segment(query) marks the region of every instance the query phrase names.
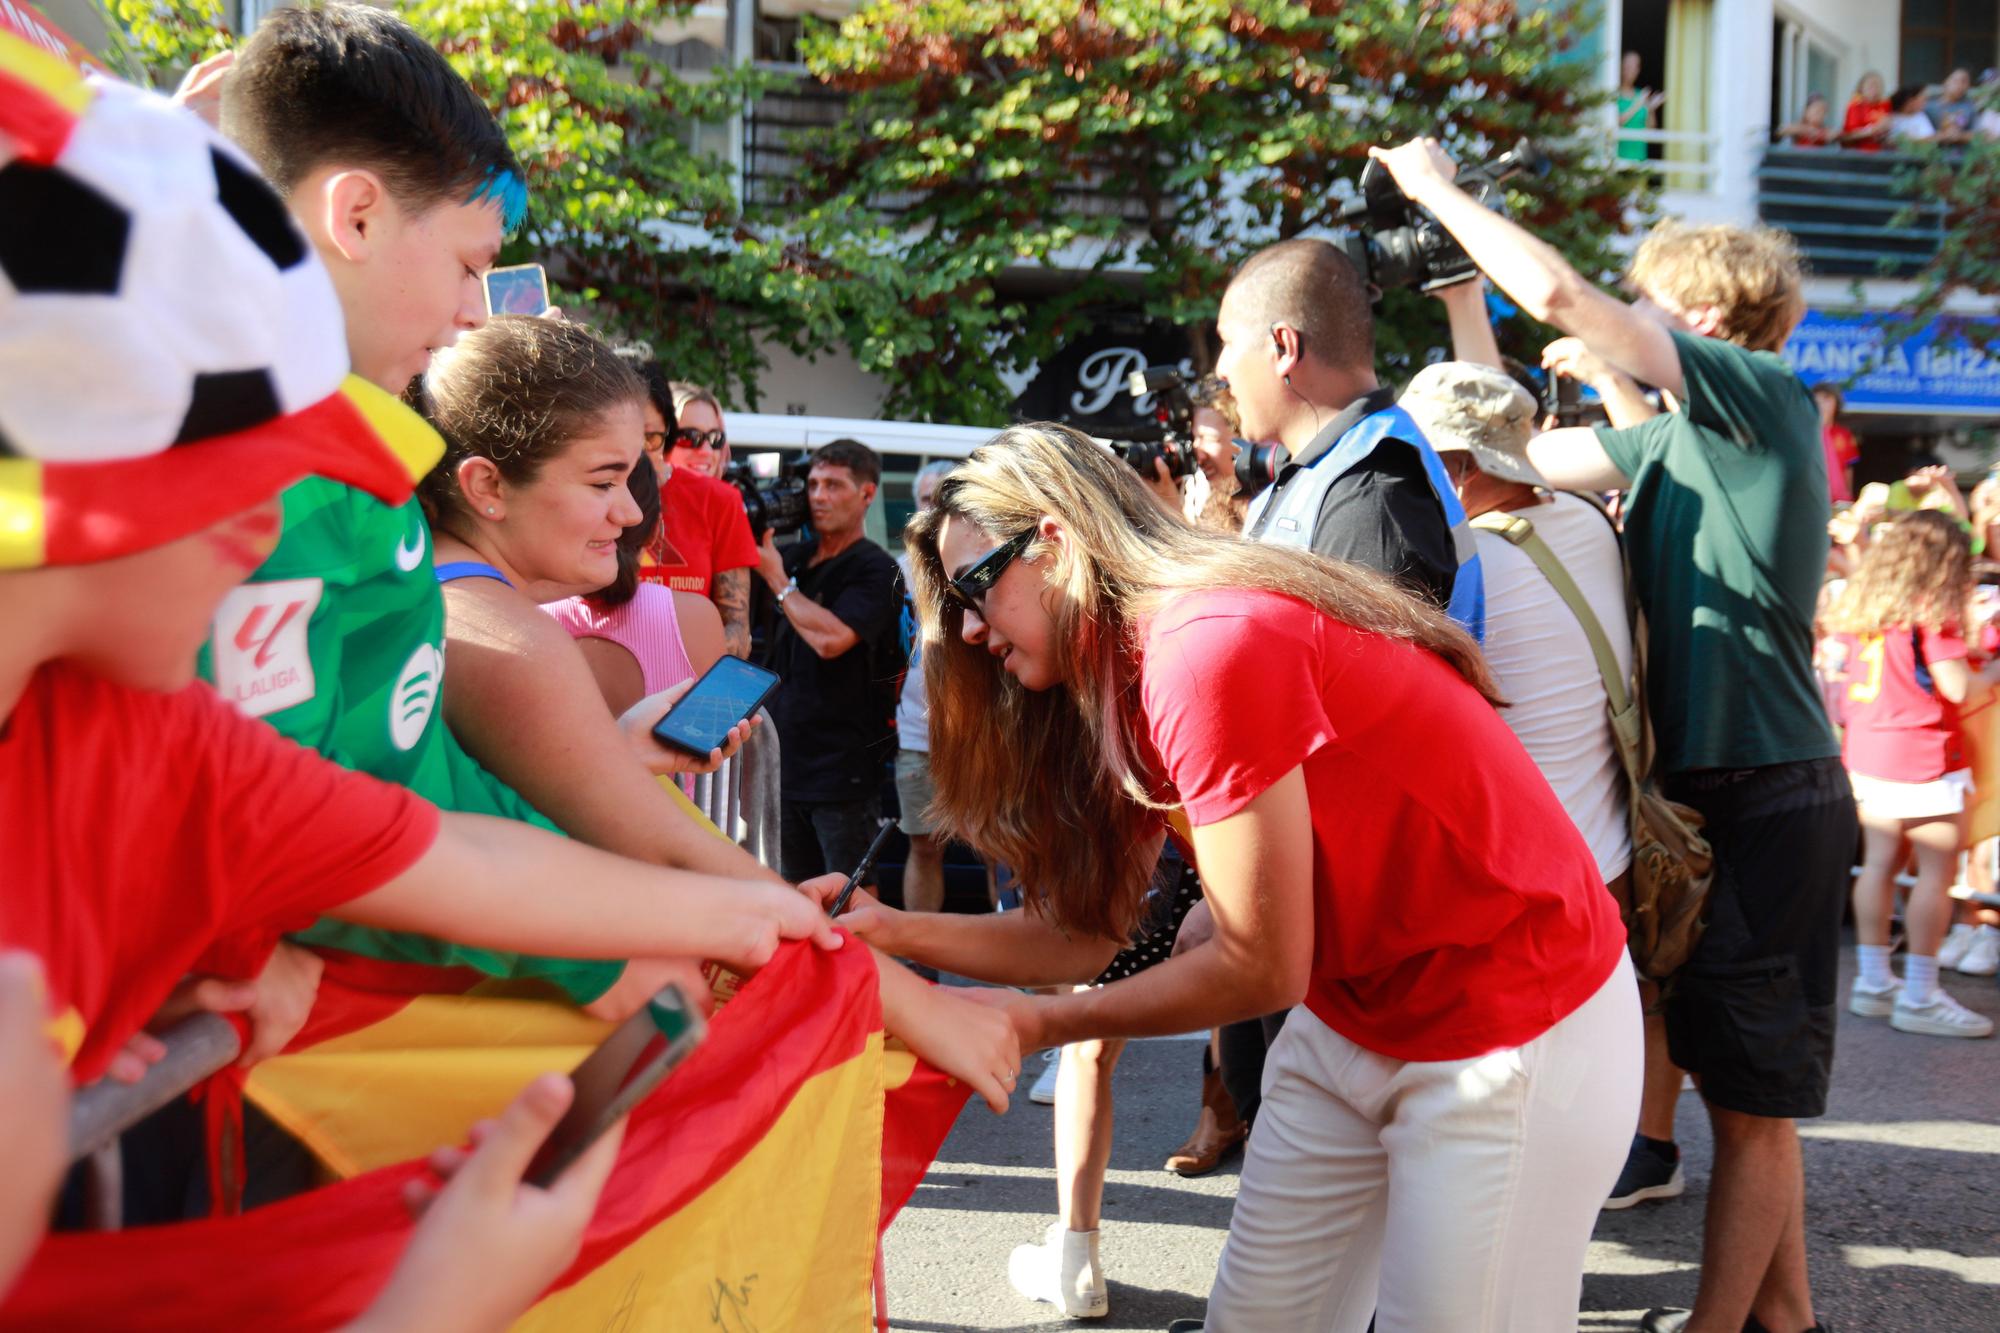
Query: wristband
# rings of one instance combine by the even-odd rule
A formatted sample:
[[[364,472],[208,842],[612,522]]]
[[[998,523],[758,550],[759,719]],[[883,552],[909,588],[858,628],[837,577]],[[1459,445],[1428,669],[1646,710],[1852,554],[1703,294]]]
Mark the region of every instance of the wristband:
[[[782,608],[787,598],[799,588],[796,579],[789,579],[784,587],[775,594],[775,605]]]

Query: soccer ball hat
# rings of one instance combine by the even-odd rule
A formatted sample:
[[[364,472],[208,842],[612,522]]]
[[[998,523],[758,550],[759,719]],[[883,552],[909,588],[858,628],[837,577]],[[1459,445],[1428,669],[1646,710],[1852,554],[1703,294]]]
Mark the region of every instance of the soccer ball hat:
[[[62,61],[0,29],[0,570],[95,562],[158,547],[261,503],[298,479],[319,474],[400,505],[443,452],[437,433],[391,395],[349,373],[342,316],[330,279],[282,203],[245,157],[192,114],[156,95],[102,78],[87,81]]]

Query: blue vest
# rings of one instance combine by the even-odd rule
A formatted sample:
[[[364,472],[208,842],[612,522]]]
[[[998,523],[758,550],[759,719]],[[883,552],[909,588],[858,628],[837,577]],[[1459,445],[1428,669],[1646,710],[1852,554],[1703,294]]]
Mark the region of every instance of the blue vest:
[[[1483,577],[1472,529],[1448,475],[1413,419],[1399,406],[1392,405],[1367,416],[1341,436],[1332,449],[1306,467],[1288,467],[1283,475],[1253,501],[1246,519],[1246,534],[1255,540],[1310,550],[1324,500],[1333,483],[1367,457],[1382,440],[1392,436],[1415,446],[1450,527],[1458,563],[1447,613],[1483,642],[1484,616]]]

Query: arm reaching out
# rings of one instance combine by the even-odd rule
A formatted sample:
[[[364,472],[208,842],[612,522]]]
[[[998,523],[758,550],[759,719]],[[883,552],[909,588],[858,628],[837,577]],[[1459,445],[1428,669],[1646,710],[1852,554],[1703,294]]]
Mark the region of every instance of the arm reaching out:
[[[436,842],[416,864],[388,884],[343,905],[329,914],[358,924],[434,935],[472,946],[586,958],[651,958],[687,956],[715,959],[745,973],[768,961],[781,939],[809,939],[826,948],[840,948],[840,935],[813,900],[782,884],[737,880],[641,864],[505,819],[446,813]]]
[[[1602,291],[1576,272],[1559,252],[1512,221],[1484,207],[1452,183],[1457,167],[1434,139],[1420,139],[1391,150],[1370,149],[1412,201],[1430,210],[1477,264],[1530,315],[1582,340],[1600,357],[1634,379],[1680,395],[1684,384],[1679,357],[1664,323]]]

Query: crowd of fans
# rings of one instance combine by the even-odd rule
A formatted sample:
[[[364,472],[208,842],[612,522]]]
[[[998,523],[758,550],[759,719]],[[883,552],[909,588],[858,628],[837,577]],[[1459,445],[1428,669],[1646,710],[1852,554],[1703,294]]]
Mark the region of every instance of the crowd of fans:
[[[1889,90],[1881,74],[1870,70],[1860,78],[1838,124],[1832,122],[1829,100],[1820,92],[1808,94],[1795,119],[1779,127],[1772,136],[1777,142],[1804,148],[1836,147],[1869,152],[1926,141],[1959,145],[1974,139],[2000,140],[2000,106],[1995,99],[1995,90],[2000,87],[2000,70],[1987,69],[1976,83],[1969,69],[1953,69],[1938,86],[1913,84]]]
[[[1131,1037],[1206,1029],[1199,1123],[1167,1168],[1197,1174],[1247,1143],[1243,1177],[1207,1316],[1215,1329],[1570,1327],[1598,1211],[1682,1192],[1674,1118],[1684,1073],[1697,1078],[1717,1150],[1694,1310],[1652,1311],[1643,1328],[1818,1329],[1804,1258],[1805,1183],[1794,1122],[1826,1109],[1842,915],[1852,897],[1860,964],[1846,1007],[1916,1035],[1980,1038],[1993,1028],[1939,986],[1940,970],[2000,971],[2000,934],[1954,896],[1975,782],[1957,724],[2000,684],[2000,637],[1976,558],[2000,532],[2000,478],[1964,499],[1941,469],[1853,492],[1854,439],[1777,355],[1804,312],[1798,257],[1775,232],[1661,225],[1633,255],[1630,304],[1596,288],[1529,231],[1473,201],[1430,139],[1375,155],[1522,310],[1562,331],[1533,373],[1499,355],[1480,278],[1444,290],[1455,356],[1396,387],[1378,379],[1369,288],[1338,246],[1299,238],[1253,254],[1221,294],[1217,375],[1194,402],[1191,477],[1146,476],[1074,429],[1027,423],[920,475],[901,563],[863,534],[882,461],[857,440],[820,446],[805,476],[810,535],[780,546],[723,478],[728,428],[715,396],[576,318],[486,314],[479,280],[525,203],[523,178],[494,119],[439,55],[386,10],[339,4],[274,13],[240,51],[196,70],[184,108],[116,87],[0,119],[11,156],[59,172],[77,125],[114,123],[125,166],[212,159],[268,210],[252,248],[184,224],[178,262],[228,270],[256,247],[305,274],[250,323],[282,348],[285,397],[184,413],[149,368],[189,356],[174,319],[135,318],[131,358],[111,358],[50,309],[15,300],[8,335],[57,367],[5,440],[48,497],[32,545],[0,533],[0,610],[24,631],[0,649],[0,801],[13,894],[0,957],[1,1153],[22,1184],[0,1221],[0,1284],[34,1249],[59,1186],[64,1083],[140,1076],[159,1052],[148,1024],[191,1004],[247,1014],[250,1062],[283,1050],[311,1011],[325,950],[540,980],[599,1017],[624,1017],[671,980],[706,995],[705,962],[752,974],[786,939],[878,951],[883,1027],[1004,1110],[1028,1050],[1055,1048],[1057,1219],[1009,1259],[1015,1287],[1078,1317],[1108,1311],[1099,1225],[1118,1050]],[[561,1271],[610,1167],[614,1134],[546,1191],[520,1174],[572,1092],[558,1076],[536,1081],[472,1151],[444,1154],[422,1226],[368,1327],[497,1328]],[[774,672],[782,837],[771,867],[705,826],[684,784],[736,754],[752,724],[704,759],[660,745],[651,728],[711,664],[755,652]],[[1785,136],[1855,146],[1992,132],[1959,70],[1935,100],[1866,80],[1837,132],[1819,100]],[[900,907],[862,892],[836,932],[821,910],[876,836],[889,772],[909,846]],[[104,244],[45,210],[10,244],[11,277]],[[989,861],[997,912],[944,913],[943,851],[957,839]],[[1552,376],[1594,389],[1603,425],[1548,418],[1533,391]],[[1672,961],[1644,931],[1680,894],[1706,925]],[[1643,128],[1659,105],[1628,61],[1620,115]],[[1699,851],[1665,852],[1648,808],[1699,829]],[[178,427],[146,439],[129,423],[171,408]],[[928,986],[943,971],[992,988]]]

